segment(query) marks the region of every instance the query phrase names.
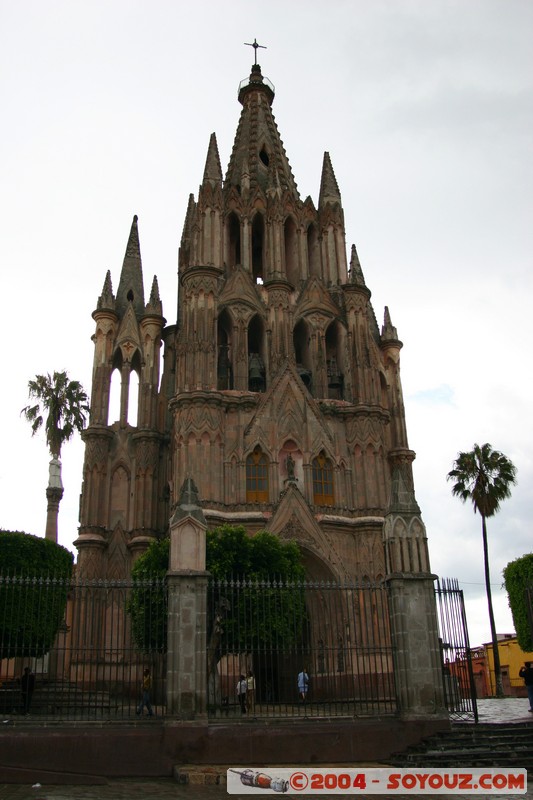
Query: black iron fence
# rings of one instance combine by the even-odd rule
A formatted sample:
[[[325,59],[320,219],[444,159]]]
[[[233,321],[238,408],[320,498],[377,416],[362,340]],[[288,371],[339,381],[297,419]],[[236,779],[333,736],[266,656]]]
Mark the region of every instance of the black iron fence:
[[[27,713],[36,716],[64,719],[117,719],[135,716],[142,697],[141,689],[145,668],[150,670],[150,697],[153,713],[160,715],[165,712],[165,682],[166,668],[164,642],[161,633],[167,586],[161,581],[137,582],[79,581],[61,578],[29,578],[17,576],[0,576],[0,712],[10,714]],[[27,667],[31,677],[23,677]]]
[[[445,703],[452,719],[460,720],[471,719],[478,721],[476,694],[463,593],[456,579],[443,579],[436,581],[435,593],[437,605]]]
[[[240,717],[362,715],[391,714],[397,710],[393,663],[393,651],[389,627],[388,595],[386,586],[360,582],[345,583],[230,580],[212,580],[208,592],[208,707],[211,718]],[[239,697],[241,687],[246,698]]]
[[[290,717],[388,715],[397,711],[394,665],[395,656],[390,630],[389,597],[387,584],[356,581],[350,583],[225,580],[209,580],[207,599],[207,705],[210,719]],[[151,708],[156,716],[164,716],[166,708],[168,586],[164,580],[136,581],[89,581],[0,575],[0,714],[28,714],[41,718],[111,720],[134,719],[139,708],[144,671],[149,668]],[[443,685],[448,708],[453,717],[477,717],[463,595],[455,581],[437,582],[435,593],[440,627]],[[238,684],[247,691],[241,705],[237,689]],[[23,677],[28,666],[32,678]]]

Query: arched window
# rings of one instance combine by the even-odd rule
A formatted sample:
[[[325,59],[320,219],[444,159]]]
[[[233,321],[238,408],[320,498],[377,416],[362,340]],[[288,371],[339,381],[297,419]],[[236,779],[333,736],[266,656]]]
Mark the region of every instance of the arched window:
[[[331,462],[322,451],[317,458],[312,461],[313,483],[313,496],[315,505],[334,505],[333,482],[333,471]]]
[[[268,502],[268,463],[266,455],[262,451],[258,445],[251,454],[246,458],[246,501],[251,503]]]

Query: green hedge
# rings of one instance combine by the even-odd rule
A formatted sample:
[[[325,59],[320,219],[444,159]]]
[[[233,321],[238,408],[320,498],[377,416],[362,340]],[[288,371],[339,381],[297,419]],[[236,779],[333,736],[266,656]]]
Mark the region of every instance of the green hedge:
[[[25,533],[0,530],[0,651],[3,658],[19,657],[42,657],[51,647],[64,616],[74,556],[65,548],[51,541]]]
[[[531,587],[533,591],[533,552],[516,559],[508,564],[503,571],[505,586],[508,596],[519,645],[524,652],[533,652],[533,645],[532,628],[528,614],[526,594],[526,588]]]

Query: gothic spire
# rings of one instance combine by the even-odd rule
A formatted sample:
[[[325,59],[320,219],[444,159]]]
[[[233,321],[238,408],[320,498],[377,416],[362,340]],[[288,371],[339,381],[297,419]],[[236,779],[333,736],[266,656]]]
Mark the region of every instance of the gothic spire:
[[[299,200],[297,187],[272,111],[271,106],[274,96],[274,88],[268,79],[262,76],[260,66],[256,64],[252,67],[250,78],[242,82],[239,93],[239,100],[243,106],[225,180],[226,188],[236,187],[240,188],[244,169],[249,175],[251,192],[258,187],[266,192],[269,182],[269,172],[273,167],[277,171],[282,190],[288,190]]]
[[[119,317],[123,317],[130,303],[132,304],[138,319],[144,314],[144,293],[141,256],[138,229],[137,224],[138,218],[135,214],[131,227],[123,263],[116,300],[116,310]]]
[[[214,186],[217,184],[221,185],[223,178],[217,142],[215,133],[211,133],[203,178],[203,183],[210,182]]]
[[[324,155],[322,172],[319,199],[319,207],[323,207],[328,202],[341,203],[341,197],[337,182],[333,169],[329,153],[325,151]]]

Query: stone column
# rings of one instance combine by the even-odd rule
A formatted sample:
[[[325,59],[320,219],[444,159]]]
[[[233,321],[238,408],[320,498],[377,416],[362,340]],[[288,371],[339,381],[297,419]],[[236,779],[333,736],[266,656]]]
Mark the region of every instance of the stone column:
[[[400,712],[403,718],[418,718],[429,715],[448,716],[444,703],[442,675],[442,671],[436,614],[434,583],[435,575],[404,575],[390,576],[387,582],[390,590],[389,598],[392,641],[395,655],[395,678]]]
[[[49,463],[49,482],[46,490],[47,504],[47,513],[45,533],[45,538],[57,543],[58,537],[58,515],[59,505],[63,495],[63,486],[61,478],[61,465],[59,459],[54,455]]]
[[[203,513],[199,505],[197,489],[192,479],[188,478],[183,484],[178,504],[170,525],[170,556],[168,580],[167,691],[167,711],[169,716],[184,720],[207,720],[207,656],[206,651],[207,629],[207,584],[208,574],[205,569],[206,525]]]
[[[390,608],[391,633],[395,659],[395,677],[400,712],[404,718],[420,718],[429,715],[448,717],[444,704],[441,656],[440,652],[434,584],[435,576],[431,574],[425,528],[415,496],[412,475],[412,462],[416,454],[405,448],[400,448],[389,453],[391,468],[391,493],[388,511],[384,519],[383,536]]]

